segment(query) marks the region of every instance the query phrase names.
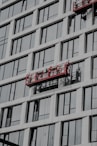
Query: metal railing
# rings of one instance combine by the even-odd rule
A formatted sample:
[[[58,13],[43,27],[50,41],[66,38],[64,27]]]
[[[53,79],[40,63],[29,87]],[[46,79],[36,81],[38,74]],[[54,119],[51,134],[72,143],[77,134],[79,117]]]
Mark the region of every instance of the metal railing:
[[[97,3],[97,0],[84,0],[78,1],[80,0],[75,0],[73,4],[73,11],[76,12],[80,10],[88,7],[92,5],[93,4]]]

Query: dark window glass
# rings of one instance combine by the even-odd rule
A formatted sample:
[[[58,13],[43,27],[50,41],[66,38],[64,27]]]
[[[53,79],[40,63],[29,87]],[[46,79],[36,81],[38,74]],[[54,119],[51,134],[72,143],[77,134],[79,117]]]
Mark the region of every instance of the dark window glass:
[[[30,122],[39,120],[46,119],[49,117],[50,111],[50,98],[45,98],[47,99],[43,99],[35,101],[29,103],[28,110],[28,114],[27,121]]]
[[[44,43],[54,40],[62,36],[62,22],[58,22],[60,23],[54,24],[45,28],[43,28],[42,33],[41,44]],[[53,32],[53,33],[52,34],[52,32]]]
[[[11,142],[20,146],[24,146],[23,145],[24,131],[17,131],[9,133],[0,134],[0,138],[7,141]],[[4,146],[1,142],[0,145],[0,146]]]
[[[69,33],[73,33],[75,30],[75,24],[74,26],[75,21],[75,17],[74,16],[70,16],[69,19]]]
[[[10,25],[9,24],[0,28],[0,59],[3,59],[5,56],[7,45],[8,41],[9,27]]]
[[[29,89],[25,84],[25,80],[23,80],[13,83],[3,86],[0,87],[0,102],[5,102],[17,99],[23,97],[28,96],[28,93]]]
[[[2,114],[1,127],[6,127],[15,125],[19,124],[20,120],[21,110],[21,105],[16,105],[18,106],[14,106],[2,109]]]
[[[70,73],[71,75],[64,78],[61,79],[63,79],[63,83],[61,84],[66,85],[73,84],[84,80],[84,61],[80,62],[79,62],[71,65],[70,68]]]
[[[55,48],[53,47],[46,49],[42,51],[35,53],[34,58],[34,69],[40,68],[54,63],[54,54]]]
[[[26,16],[17,20],[16,21],[15,33],[17,33],[26,29],[32,26],[32,20],[33,14],[30,14]]]
[[[64,122],[63,126],[62,139],[62,146],[69,146],[81,144],[82,129],[82,120],[76,120],[74,121]]]
[[[72,82],[81,81],[85,80],[84,79],[84,62],[78,62],[80,63],[73,64],[72,67]]]
[[[91,131],[90,132],[91,136],[91,140],[89,141],[93,142],[97,142],[97,116],[95,116],[91,118]]]
[[[58,14],[58,3],[55,3],[51,5],[40,10],[39,11],[39,23],[41,23],[47,21],[47,20],[55,18]]]
[[[79,48],[78,50],[79,46],[79,38],[76,38],[76,39],[68,41],[68,42],[63,43],[62,48],[61,54],[63,54],[61,56],[63,57],[61,59],[63,60],[71,58],[77,56],[79,52]]]
[[[1,80],[12,77],[13,76],[20,74],[25,73],[27,64],[27,57],[23,57],[25,58],[22,58],[18,60],[16,60],[6,64],[0,66],[0,80]]]
[[[93,12],[94,12],[93,16],[94,14],[93,20],[94,18],[94,24],[97,24],[97,9],[95,5],[93,6],[95,6]]]
[[[97,86],[96,85],[94,86],[85,88],[85,92],[84,97],[85,95],[84,99],[85,97],[84,103],[85,101],[84,106],[84,110],[96,109],[97,107]]]
[[[34,33],[24,36],[23,37],[13,41],[13,45],[11,53],[11,55],[13,55],[20,52],[30,49],[34,47],[35,39],[35,33]]]
[[[40,146],[38,145],[43,146],[53,146],[54,142],[54,128],[55,130],[54,125],[49,125],[51,126],[46,126],[33,129],[31,129],[31,133],[30,146]]]
[[[76,109],[76,91],[74,91],[67,93],[59,94],[58,101],[58,116],[62,115],[66,115],[72,113],[74,113]]]

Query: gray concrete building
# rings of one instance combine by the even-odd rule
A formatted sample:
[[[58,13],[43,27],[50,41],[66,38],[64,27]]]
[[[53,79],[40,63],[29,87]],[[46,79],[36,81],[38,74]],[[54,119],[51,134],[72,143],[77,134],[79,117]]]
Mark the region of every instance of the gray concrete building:
[[[93,146],[97,146],[97,0],[82,0],[75,2],[72,0],[0,0],[0,140],[11,142],[20,146]],[[10,146],[5,144],[0,141],[0,146]]]

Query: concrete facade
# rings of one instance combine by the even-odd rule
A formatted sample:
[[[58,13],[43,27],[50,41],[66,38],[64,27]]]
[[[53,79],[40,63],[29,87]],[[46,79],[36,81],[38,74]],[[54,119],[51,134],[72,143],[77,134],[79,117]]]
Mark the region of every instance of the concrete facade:
[[[83,110],[84,94],[84,88],[89,86],[96,85],[97,83],[97,78],[92,79],[92,62],[92,58],[96,56],[97,56],[97,50],[95,51],[85,53],[86,45],[86,36],[89,32],[93,32],[97,29],[97,25],[96,24],[92,24],[92,14],[88,19],[87,17],[86,28],[69,34],[68,35],[69,17],[75,14],[74,13],[71,7],[71,10],[64,13],[64,4],[65,0],[59,0],[58,3],[58,13],[57,17],[54,18],[39,24],[37,24],[37,21],[39,14],[38,15],[40,9],[50,5],[51,4],[52,4],[57,1],[55,0],[51,0],[43,1],[45,0],[40,0],[39,4],[14,16],[3,21],[0,21],[0,28],[5,25],[10,23],[10,27],[9,31],[8,42],[6,51],[5,58],[1,59],[0,61],[0,65],[4,64],[16,59],[21,58],[27,55],[28,57],[26,69],[26,72],[0,81],[0,87],[9,83],[12,83],[18,81],[22,79],[25,79],[26,74],[30,72],[36,72],[49,67],[49,65],[35,70],[32,70],[32,65],[34,62],[34,53],[44,49],[49,48],[52,46],[55,46],[54,61],[53,65],[55,65],[69,61],[70,62],[74,63],[79,62],[84,60],[84,81],[83,81],[65,86],[61,86],[52,90],[50,90],[36,94],[35,95],[33,91],[34,89],[33,87],[29,88],[29,91],[28,96],[24,97],[20,97],[16,100],[8,101],[0,103],[0,116],[2,119],[2,109],[13,106],[21,104],[21,111],[20,122],[18,125],[6,127],[1,127],[0,130],[0,134],[1,134],[22,130],[24,130],[24,135],[23,146],[30,146],[29,142],[30,140],[30,132],[31,128],[44,126],[52,124],[55,124],[55,128],[54,141],[53,146],[61,146],[62,132],[62,123],[66,121],[72,121],[78,119],[82,119],[82,129],[81,144],[75,146],[96,146],[97,142],[90,142],[90,117],[92,116],[96,116],[97,114],[97,108],[88,110]],[[50,104],[50,109],[49,118],[43,120],[39,120],[30,122],[31,123],[26,122],[27,112],[27,108],[28,102],[33,101],[40,99],[46,98],[47,97],[51,97]],[[56,115],[57,111],[57,102],[58,94],[68,92],[76,90],[76,109],[75,113],[59,116]],[[12,46],[12,41],[25,35],[31,33],[31,32],[35,32],[35,44],[34,48],[12,55],[10,55],[11,50]],[[60,38],[41,44],[40,43],[42,32],[42,28],[49,26],[58,22],[61,21],[61,19],[63,23],[62,28],[62,35]],[[79,37],[79,44],[78,48],[79,52],[77,56],[65,60],[61,60],[61,53],[62,43],[73,39],[77,37]],[[27,15],[32,12],[33,12],[33,16],[32,25],[31,27],[20,32],[16,34],[14,34],[15,25],[15,21],[19,18]],[[4,8],[8,6],[12,3],[13,5],[13,2],[17,2],[17,0],[8,0],[7,2],[3,3],[2,4],[2,0],[0,2],[0,9]],[[47,145],[42,145],[45,146]]]

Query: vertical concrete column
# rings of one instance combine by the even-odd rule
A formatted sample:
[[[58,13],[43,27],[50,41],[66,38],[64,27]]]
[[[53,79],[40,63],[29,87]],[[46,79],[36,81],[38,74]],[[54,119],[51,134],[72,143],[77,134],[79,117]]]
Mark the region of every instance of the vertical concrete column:
[[[82,119],[82,145],[87,146],[89,142],[89,117],[86,117]]]
[[[27,102],[24,102],[22,105],[21,115],[21,119],[20,123],[21,125],[25,123],[26,121],[26,116],[27,106]]]
[[[41,32],[41,28],[40,28],[36,30],[36,34],[35,41],[35,48],[40,45],[40,40],[41,36],[40,38]]]
[[[50,120],[54,120],[53,119],[56,115],[56,94],[54,95],[52,95],[51,98],[50,111]]]
[[[24,133],[24,137],[23,146],[29,146],[30,136],[31,136],[30,133],[30,128],[26,129]]]
[[[80,89],[77,89],[76,96],[76,113],[80,113],[82,110],[82,104],[83,106],[82,101],[83,96],[82,98],[83,93],[82,90],[83,92],[82,88],[78,88]]]
[[[62,1],[59,1],[58,14],[60,16],[63,14],[64,10],[64,0],[60,0]]]
[[[61,53],[60,55],[61,51],[60,52],[61,47],[61,43],[59,43],[55,45],[55,49],[54,62],[55,65],[58,64],[58,63],[60,60]]]
[[[6,52],[6,56],[4,57],[9,57],[10,55],[12,43],[12,36],[14,29],[15,20],[13,20],[10,24],[10,26],[8,38],[8,42]]]
[[[83,55],[85,51],[85,34],[81,34],[83,35],[80,35],[79,40],[79,56]]]
[[[89,81],[91,78],[91,58],[87,58],[85,61],[84,68],[84,81]]]
[[[60,140],[61,142],[61,122],[57,123],[55,125],[55,133],[54,142],[54,146],[60,146],[61,145]]]
[[[62,36],[65,37],[68,33],[68,17],[65,17],[63,20],[63,25],[62,32]]]
[[[36,9],[33,13],[32,25],[32,29],[33,28],[36,26],[38,18],[38,9]],[[37,18],[37,19],[36,20],[36,18]]]
[[[27,67],[26,73],[30,72],[32,69],[32,64],[33,60],[32,62],[33,56],[33,54],[31,52],[28,56]]]

